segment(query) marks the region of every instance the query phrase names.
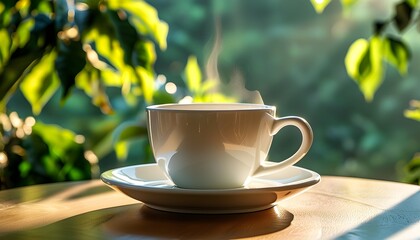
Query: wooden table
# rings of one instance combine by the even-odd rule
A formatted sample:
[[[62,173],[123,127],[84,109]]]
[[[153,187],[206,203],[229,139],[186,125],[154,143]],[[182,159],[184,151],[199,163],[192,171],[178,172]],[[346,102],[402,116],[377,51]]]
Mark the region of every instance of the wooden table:
[[[279,203],[277,207],[253,213],[218,215],[177,214],[154,210],[111,189],[99,180],[39,185],[9,190],[0,191],[0,239],[157,239],[221,239],[244,238],[285,239],[413,239],[420,239],[420,186],[382,181],[342,177],[334,177],[324,176],[319,184],[302,194]]]

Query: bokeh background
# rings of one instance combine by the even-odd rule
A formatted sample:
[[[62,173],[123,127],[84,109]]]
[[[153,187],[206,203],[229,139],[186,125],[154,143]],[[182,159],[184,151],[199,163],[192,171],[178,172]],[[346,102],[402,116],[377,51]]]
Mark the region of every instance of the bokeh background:
[[[393,69],[389,68],[383,83],[372,102],[366,102],[354,81],[347,76],[344,64],[345,55],[351,43],[359,38],[367,38],[372,35],[374,21],[389,18],[393,12],[395,1],[360,1],[348,9],[343,9],[339,1],[333,1],[322,14],[317,14],[309,1],[302,0],[296,1],[258,1],[184,1],[180,2],[162,1],[152,2],[160,12],[160,17],[169,23],[168,50],[159,54],[157,70],[175,82],[181,84],[180,73],[188,55],[195,54],[204,66],[214,43],[217,21],[220,20],[221,44],[219,59],[219,67],[220,79],[227,85],[240,76],[247,90],[257,90],[261,93],[264,103],[277,106],[279,116],[298,115],[307,119],[313,127],[315,136],[313,147],[306,158],[297,165],[309,168],[324,174],[354,176],[394,180],[399,179],[399,170],[420,148],[420,124],[403,116],[403,112],[411,99],[419,98],[420,81],[418,64],[420,56],[418,41],[418,33],[414,28],[403,36],[412,46],[412,57],[408,76],[402,77]],[[276,136],[269,159],[276,161],[285,158],[296,150],[300,141],[298,131],[290,127]]]
[[[217,58],[219,80],[226,95],[232,94],[244,101],[252,101],[246,98],[247,91],[259,91],[264,103],[277,106],[279,116],[297,115],[306,118],[313,127],[315,137],[313,146],[308,155],[296,165],[311,169],[325,175],[342,175],[401,181],[403,167],[420,149],[420,123],[404,117],[403,113],[408,107],[410,100],[420,98],[420,67],[420,47],[417,40],[420,35],[414,28],[404,34],[404,38],[410,45],[412,53],[408,75],[403,77],[394,69],[388,68],[382,85],[371,102],[366,102],[357,85],[346,73],[344,59],[350,44],[359,38],[367,38],[372,35],[372,24],[375,20],[388,18],[392,14],[394,1],[383,1],[379,0],[359,1],[349,9],[344,9],[339,1],[333,1],[322,14],[317,14],[309,0],[288,1],[266,0],[262,1],[242,0],[185,0],[181,1],[157,0],[148,2],[158,10],[159,17],[170,25],[166,51],[157,50],[156,73],[179,86],[184,86],[183,73],[188,56],[195,55],[205,75],[205,67],[218,38],[220,45]],[[110,99],[117,112],[111,116],[103,115],[84,93],[76,89],[65,103],[61,103],[58,94],[47,104],[39,118],[42,122],[60,125],[86,137],[87,149],[94,149],[98,159],[98,173],[120,166],[145,163],[152,161],[145,137],[132,142],[128,157],[124,160],[118,160],[113,149],[111,136],[103,134],[115,128],[115,123],[130,120],[137,121],[144,110],[140,105],[127,105],[117,90],[109,89]],[[296,129],[286,128],[275,137],[269,157],[272,161],[278,161],[292,154],[298,147],[300,136]],[[9,109],[17,109],[21,117],[32,115],[29,105],[18,91],[9,102]]]

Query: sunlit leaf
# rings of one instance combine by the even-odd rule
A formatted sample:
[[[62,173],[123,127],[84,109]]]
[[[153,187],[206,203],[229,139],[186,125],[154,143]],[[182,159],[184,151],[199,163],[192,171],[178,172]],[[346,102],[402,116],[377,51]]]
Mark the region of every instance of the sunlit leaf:
[[[51,125],[40,123],[38,120],[32,129],[32,133],[27,140],[27,144],[29,147],[27,149],[27,158],[31,166],[30,172],[28,173],[28,177],[38,177],[50,179],[50,181],[81,180],[91,178],[90,164],[84,156],[84,149],[82,144],[76,141],[76,134],[69,130],[60,127],[56,125]],[[78,171],[80,174],[72,174],[71,171]]]
[[[32,106],[32,110],[35,115],[39,114],[44,106],[50,99],[59,87],[59,81],[55,73],[54,68],[54,62],[57,52],[53,51],[43,57],[37,65],[33,68],[31,72],[27,74],[21,83],[20,86],[22,93]]]
[[[146,126],[142,125],[138,122],[125,122],[116,128],[113,134],[113,143],[116,154],[119,160],[123,160],[127,158],[128,152],[130,147],[130,143],[134,140],[147,137],[147,130]]]
[[[201,91],[203,92],[207,92],[212,90],[216,90],[217,87],[219,83],[217,80],[211,79],[206,79],[208,80],[204,81],[201,87]]]
[[[101,78],[102,72],[91,65],[90,64],[86,64],[85,68],[77,75],[76,80],[76,87],[84,90],[86,94],[92,98],[92,103],[96,106],[100,108],[103,113],[107,114],[111,114],[114,112],[109,100],[108,96],[105,91],[106,87],[103,83]]]
[[[16,11],[14,8],[15,1],[3,1],[1,2],[0,3],[0,27],[8,26],[9,25],[12,18],[13,13]]]
[[[384,39],[384,44],[385,50],[384,59],[397,68],[401,75],[405,75],[407,72],[408,67],[408,63],[410,56],[410,52],[406,44],[400,40],[390,37],[388,37]]]
[[[20,164],[19,165],[19,169],[21,177],[26,178],[31,168],[31,164],[29,162],[25,161]]]
[[[25,73],[29,72],[34,65],[44,54],[45,48],[41,47],[36,49],[26,48],[28,46],[25,46],[25,49],[19,49],[19,53],[13,52],[8,61],[4,62],[2,68],[8,71],[0,71],[0,106],[5,104],[17,88],[18,86],[19,80]]]
[[[360,76],[359,71],[359,67],[364,57],[366,56],[369,49],[369,44],[368,40],[364,39],[359,39],[352,43],[352,44],[349,48],[347,53],[345,57],[345,64],[348,75],[354,79],[358,79]]]
[[[420,109],[417,109],[413,110],[405,110],[404,112],[404,116],[411,119],[415,120],[420,121]]]
[[[157,11],[153,6],[144,1],[139,1],[129,0],[123,1],[115,0],[111,0],[107,2],[111,10],[125,10],[128,14],[128,19],[136,29],[139,34],[144,35],[151,35],[156,41],[161,49],[167,49],[166,40],[169,28],[167,24],[159,19]]]
[[[75,85],[78,88],[83,90],[88,96],[92,96],[94,93],[94,83],[92,83],[96,78],[96,81],[99,77],[99,75],[97,69],[94,69],[90,64],[86,64],[84,69],[76,76]]]
[[[47,1],[37,0],[39,1],[31,1],[30,11],[36,10],[39,13],[48,14],[52,13],[53,9],[52,10],[52,5]]]
[[[20,24],[19,25],[16,31],[16,33],[13,37],[12,49],[16,49],[17,47],[22,48],[27,44],[30,38],[31,30],[34,27],[35,23],[34,19],[33,18],[29,18],[25,20]]]
[[[124,51],[123,59],[127,65],[133,65],[133,54],[136,43],[139,39],[139,38],[135,29],[128,21],[126,18],[121,18],[116,11],[110,11],[110,10],[106,12],[112,25],[116,35],[116,37],[121,45],[121,47]],[[97,26],[101,33],[105,34],[105,37],[108,37],[113,34],[111,33],[112,29],[106,29],[108,28],[103,29],[105,25],[101,22],[97,22],[95,26]],[[106,19],[103,20],[106,21]],[[104,44],[99,44],[102,45]]]
[[[355,80],[364,96],[367,101],[371,101],[373,98],[376,91],[381,84],[383,79],[383,65],[382,61],[384,52],[384,48],[383,39],[377,36],[373,36],[369,42],[364,39],[360,39],[354,42],[350,47],[345,58],[345,63],[348,74]]]
[[[162,104],[171,103],[175,103],[176,101],[174,97],[174,95],[170,94],[163,90],[159,91],[156,91],[153,97],[153,103],[156,104]]]
[[[141,84],[141,90],[142,88],[144,98],[148,103],[152,102],[155,89],[154,77],[151,74],[151,73],[142,67],[140,66],[139,66],[135,68],[137,74],[140,80]]]
[[[404,0],[413,8],[414,8],[418,5],[419,1],[420,0]]]
[[[119,142],[114,145],[115,152],[117,157],[117,159],[122,160],[126,159],[128,155],[129,147],[129,143],[127,142]]]
[[[344,8],[348,8],[352,6],[357,2],[359,1],[357,0],[341,0],[341,2]]]
[[[99,60],[107,65],[102,71],[102,79],[105,85],[108,86],[120,87],[123,85],[124,73],[127,67],[124,58],[132,58],[132,52],[133,48],[122,49],[121,45],[112,29],[106,26],[112,26],[111,20],[105,14],[98,14],[96,17],[94,22],[91,27],[87,28],[82,38],[83,39],[85,52],[89,52],[90,48],[95,51]],[[123,44],[123,40],[121,40],[121,44]],[[129,79],[134,78],[130,76]]]
[[[395,6],[395,10],[396,14],[395,13],[394,21],[397,27],[400,32],[405,30],[410,23],[412,18],[413,8],[413,6],[409,3],[405,1],[402,1]]]
[[[154,44],[150,41],[145,40],[147,41],[139,41],[136,45],[134,51],[135,49],[136,54],[135,65],[138,65],[143,67],[148,70],[148,71],[153,72],[153,66],[156,60],[156,52],[154,46]]]
[[[416,153],[413,157],[404,168],[405,175],[403,180],[408,183],[420,185],[420,153]]]
[[[83,48],[86,53],[87,59],[93,67],[94,66],[96,69],[104,71],[105,70],[118,71],[118,69],[113,64],[110,59],[106,57],[112,58],[111,53],[109,48],[108,51],[108,56],[107,57],[103,56],[99,50],[100,49],[106,49],[105,45],[99,45],[99,49],[96,45],[97,42],[94,42],[90,44],[84,44]]]
[[[324,10],[328,5],[331,1],[332,0],[311,0],[311,2],[313,6],[317,13],[322,13]]]
[[[202,102],[212,102],[216,103],[227,102],[235,102],[239,101],[235,98],[230,96],[225,95],[221,93],[215,92],[217,93],[211,93],[204,95],[201,99]]]
[[[147,130],[146,126],[142,125],[138,122],[137,121],[133,122],[125,122],[119,126],[115,129],[114,134],[114,142],[130,141],[131,140],[139,138],[139,137],[143,137],[147,136]]]
[[[57,125],[44,124],[38,121],[33,127],[33,133],[38,135],[42,137],[43,141],[49,146],[53,146],[55,147],[49,150],[53,151],[57,156],[63,157],[66,153],[66,149],[71,148],[74,144],[78,145],[75,140],[76,134],[68,129],[65,129]]]
[[[416,100],[412,100],[410,103],[410,106],[411,108],[404,111],[404,116],[411,119],[415,120],[420,121],[420,101]]]
[[[31,2],[30,0],[20,0],[16,2],[15,6],[16,10],[20,12],[21,16],[26,17],[28,14],[29,9]]]
[[[10,56],[10,47],[11,43],[9,35],[7,29],[0,29],[0,38],[2,42],[1,41],[0,48],[0,73],[3,69],[3,67],[8,60]]]
[[[103,87],[100,83],[99,86],[96,90],[94,95],[92,97],[92,102],[94,105],[99,107],[103,114],[113,114],[114,112],[114,111],[109,100],[109,98],[105,91],[105,87]]]
[[[197,58],[193,56],[190,56],[187,63],[184,74],[185,74],[185,79],[187,87],[191,92],[197,92],[200,90],[200,86],[202,81],[202,75],[197,60]]]

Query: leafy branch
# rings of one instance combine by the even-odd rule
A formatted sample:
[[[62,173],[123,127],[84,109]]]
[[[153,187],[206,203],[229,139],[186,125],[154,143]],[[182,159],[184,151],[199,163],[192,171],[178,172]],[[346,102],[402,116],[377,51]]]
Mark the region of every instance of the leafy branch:
[[[403,0],[395,5],[394,10],[394,15],[389,19],[382,21],[376,21],[373,25],[373,35],[368,39],[361,38],[352,43],[348,50],[345,60],[345,64],[348,75],[357,83],[364,96],[366,101],[372,101],[376,92],[383,81],[386,66],[389,65],[397,70],[401,76],[405,76],[408,71],[408,65],[411,58],[411,53],[409,47],[402,38],[403,34],[411,28],[420,24],[419,11],[419,0]],[[420,184],[420,161],[418,152],[404,168],[405,181]],[[415,120],[420,121],[420,103],[417,99],[410,102],[410,108],[404,112],[405,117]],[[318,14],[322,12],[328,5],[331,0],[310,0]],[[342,0],[343,7],[347,7],[358,1],[356,0]],[[391,34],[387,31],[391,26],[395,26],[397,33]]]
[[[368,39],[360,38],[351,44],[345,58],[345,64],[348,75],[356,82],[364,96],[366,101],[372,101],[375,94],[383,82],[386,67],[389,65],[397,70],[401,76],[405,76],[408,71],[408,67],[411,56],[410,48],[403,39],[403,34],[413,27],[419,24],[419,0],[403,0],[395,5],[394,10],[394,15],[388,19],[373,22],[373,35]],[[316,10],[319,14],[327,7],[330,2],[329,0],[310,0]],[[420,120],[417,116],[420,115],[420,109],[415,106],[405,112],[405,116],[416,120]],[[342,0],[341,3],[347,8],[355,4],[358,0]],[[388,29],[394,26],[397,31],[393,33]]]
[[[98,0],[40,0],[36,1],[21,0],[0,2],[0,36],[3,41],[0,48],[0,103],[3,109],[13,93],[20,87],[21,91],[31,105],[34,114],[39,114],[44,106],[61,87],[63,100],[67,98],[74,87],[82,89],[92,98],[92,102],[106,113],[112,113],[112,107],[105,91],[107,87],[118,87],[122,89],[122,94],[128,99],[130,95],[143,97],[147,101],[151,102],[154,91],[154,75],[153,66],[156,60],[155,43],[163,50],[166,48],[166,38],[168,31],[168,25],[159,19],[156,9],[144,1],[127,0],[123,1],[111,0],[102,1]]]

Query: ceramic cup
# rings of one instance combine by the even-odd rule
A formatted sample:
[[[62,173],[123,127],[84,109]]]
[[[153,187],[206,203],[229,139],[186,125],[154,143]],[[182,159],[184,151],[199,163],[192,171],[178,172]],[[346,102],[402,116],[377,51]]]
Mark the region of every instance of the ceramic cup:
[[[310,148],[313,140],[312,128],[303,118],[291,116],[280,118],[275,117],[276,107],[267,105],[253,104],[168,104],[151,106],[147,107],[148,135],[156,161],[177,187],[192,189],[223,189],[243,187],[251,177],[272,173],[294,164],[304,157]],[[282,128],[290,125],[297,127],[302,135],[302,142],[297,152],[287,159],[277,163],[266,161],[273,137]]]

